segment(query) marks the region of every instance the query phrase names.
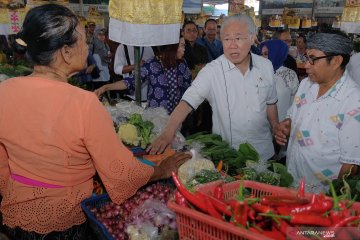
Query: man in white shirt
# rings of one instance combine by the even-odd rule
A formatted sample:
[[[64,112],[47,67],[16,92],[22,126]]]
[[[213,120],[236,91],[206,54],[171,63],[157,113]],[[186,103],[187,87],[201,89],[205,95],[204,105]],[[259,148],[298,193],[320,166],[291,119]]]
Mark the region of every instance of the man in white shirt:
[[[114,62],[114,72],[119,75],[122,75],[124,79],[125,78],[134,73],[135,66],[134,63],[134,47],[132,46],[120,44],[117,49],[116,52]],[[151,47],[140,47],[140,51],[141,63],[142,63],[151,58],[154,57],[154,53]],[[146,82],[142,84],[141,92],[142,100],[142,101],[146,101],[147,99],[147,95],[148,83]],[[128,95],[131,99],[135,100],[135,96],[134,94],[132,95]]]
[[[213,110],[213,133],[220,134],[233,148],[238,149],[241,143],[248,142],[254,146],[259,153],[262,160],[267,160],[274,155],[272,140],[271,128],[278,124],[277,101],[276,90],[273,75],[274,70],[269,60],[250,53],[250,48],[255,39],[256,27],[252,19],[245,15],[231,16],[222,24],[221,35],[224,50],[224,54],[204,67],[197,76],[183,96],[181,101],[170,116],[168,123],[161,136],[154,141],[148,149],[151,154],[161,153],[172,140],[176,131],[189,113],[207,99]]]

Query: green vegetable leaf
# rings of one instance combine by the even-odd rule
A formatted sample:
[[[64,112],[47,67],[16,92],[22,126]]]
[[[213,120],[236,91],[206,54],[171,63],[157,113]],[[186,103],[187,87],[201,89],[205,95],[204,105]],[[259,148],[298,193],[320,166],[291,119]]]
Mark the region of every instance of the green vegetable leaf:
[[[273,163],[272,165],[275,173],[281,174],[280,175],[280,186],[283,187],[290,187],[293,182],[293,176],[289,173],[284,165],[280,163]]]

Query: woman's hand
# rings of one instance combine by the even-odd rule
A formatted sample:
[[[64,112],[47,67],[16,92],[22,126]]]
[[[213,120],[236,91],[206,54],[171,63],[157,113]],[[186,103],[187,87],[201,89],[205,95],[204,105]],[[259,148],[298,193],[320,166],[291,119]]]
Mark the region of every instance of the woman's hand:
[[[94,92],[97,96],[99,99],[103,93],[107,90],[107,85],[108,84],[104,85],[101,87],[95,90]]]
[[[150,181],[157,181],[157,180],[169,178],[171,175],[172,171],[177,172],[178,168],[184,163],[192,157],[190,153],[188,153],[178,152],[173,155],[168,157],[162,161],[160,165],[154,167],[154,172],[150,179]]]
[[[273,129],[273,133],[275,140],[278,144],[282,146],[286,145],[287,141],[288,136],[289,138],[291,127],[291,120],[289,117],[278,124],[275,125]]]

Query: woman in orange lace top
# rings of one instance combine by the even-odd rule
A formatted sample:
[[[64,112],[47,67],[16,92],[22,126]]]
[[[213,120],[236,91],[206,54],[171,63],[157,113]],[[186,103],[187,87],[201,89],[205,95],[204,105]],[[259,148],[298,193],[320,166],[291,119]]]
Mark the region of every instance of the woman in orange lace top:
[[[26,48],[26,56],[34,66],[34,71],[30,76],[10,79],[0,84],[0,194],[2,195],[1,210],[6,233],[13,239],[86,239],[86,218],[80,207],[80,202],[91,195],[93,185],[92,178],[97,170],[113,202],[120,203],[132,196],[138,188],[150,181],[166,178],[189,158],[188,154],[180,153],[168,158],[158,167],[150,167],[139,162],[117,137],[110,116],[94,94],[68,84],[67,79],[84,68],[88,52],[85,31],[78,19],[68,8],[59,5],[49,4],[33,8],[27,14],[16,42]]]

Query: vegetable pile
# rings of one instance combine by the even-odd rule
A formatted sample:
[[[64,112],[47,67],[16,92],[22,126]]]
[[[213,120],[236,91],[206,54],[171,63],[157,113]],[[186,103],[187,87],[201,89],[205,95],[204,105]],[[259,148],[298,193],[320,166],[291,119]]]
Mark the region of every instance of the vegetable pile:
[[[201,132],[190,136],[187,139],[187,144],[192,145],[195,143],[200,143],[200,146],[203,146],[200,151],[201,154],[211,159],[215,164],[219,164],[220,160],[226,167],[226,174],[240,179],[256,181],[268,184],[285,187],[291,186],[293,179],[292,175],[287,170],[283,164],[272,161],[261,161],[258,153],[254,147],[249,143],[241,143],[238,150],[233,149],[226,141],[222,140],[221,136],[216,134],[205,134]]]
[[[247,160],[259,161],[259,155],[252,145],[248,143],[240,144],[239,149],[237,150],[233,149],[226,141],[222,140],[221,136],[217,134],[204,134],[201,132],[190,136],[186,138],[187,140],[187,144],[191,145],[193,142],[197,142],[205,146],[200,150],[202,155],[210,158],[216,166],[222,159],[224,164],[228,165],[228,174],[232,175],[236,175],[236,170],[245,166],[246,159]]]
[[[29,74],[33,71],[32,69],[23,65],[15,65],[17,66],[6,64],[0,64],[0,72],[1,74],[5,74],[8,78],[20,76],[25,76]]]
[[[142,205],[148,199],[152,200],[157,201],[161,204],[166,204],[170,197],[172,193],[172,189],[168,186],[160,183],[155,183],[139,190],[133,197],[128,199],[124,202],[122,204],[118,205],[112,202],[108,202],[99,208],[88,206],[91,213],[93,213],[96,218],[107,230],[112,237],[117,240],[130,239],[126,231],[127,227],[133,225],[129,223],[134,219],[131,218],[134,211]],[[156,223],[156,227],[159,235],[162,231],[166,224],[170,227],[176,228],[175,219],[164,216],[162,219],[155,219]],[[148,220],[148,215],[145,214],[143,215],[138,214],[137,221],[139,222],[143,220]]]
[[[355,175],[345,174],[344,173],[343,179],[334,179],[332,182],[336,191],[336,194],[341,195],[348,195],[348,198],[353,198],[355,202],[356,201],[360,202],[360,174]],[[330,191],[326,194],[330,196],[331,196],[331,192]]]
[[[132,113],[134,114],[131,114],[127,122],[119,125],[118,135],[124,143],[125,143],[132,146],[140,146],[145,149],[147,145],[151,143],[151,139],[152,131],[154,127],[154,124],[150,121],[145,121],[143,120],[141,115],[137,113]]]
[[[297,192],[290,192],[286,195],[253,196],[255,195],[245,196],[244,192],[243,181],[239,181],[240,188],[237,194],[231,198],[226,200],[224,190],[222,183],[209,192],[205,193],[199,191],[192,193],[183,186],[175,173],[172,174],[177,190],[174,201],[179,205],[195,209],[207,214],[223,222],[228,222],[233,225],[265,236],[276,240],[287,239],[309,239],[304,236],[296,235],[296,230],[292,233],[288,231],[288,227],[323,227],[335,232],[337,239],[356,239],[359,235],[360,219],[359,212],[351,208],[352,201],[344,199],[340,200],[335,191],[333,186],[330,185],[333,198],[328,198],[323,194],[305,194],[305,180],[303,179]],[[350,237],[355,235],[355,238]]]

